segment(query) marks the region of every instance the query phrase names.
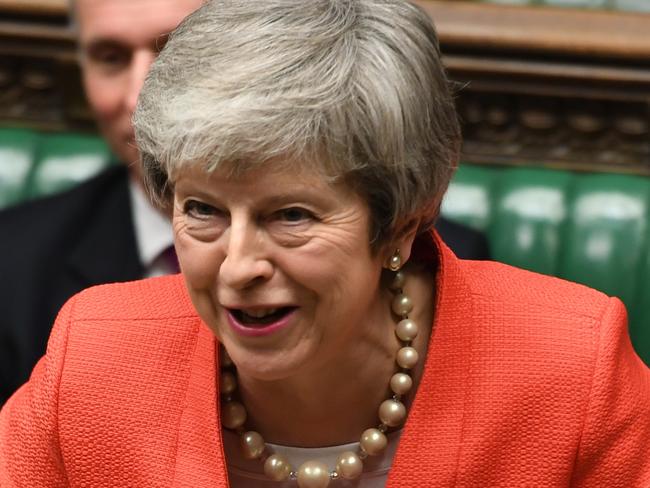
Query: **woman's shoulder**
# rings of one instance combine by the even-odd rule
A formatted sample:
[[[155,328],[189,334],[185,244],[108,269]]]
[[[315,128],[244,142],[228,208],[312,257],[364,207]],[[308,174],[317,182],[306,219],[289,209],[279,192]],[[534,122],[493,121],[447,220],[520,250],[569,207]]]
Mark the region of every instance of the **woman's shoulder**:
[[[72,297],[59,313],[48,346],[48,355],[55,350],[54,344],[63,344],[66,361],[69,365],[77,364],[72,358],[77,358],[82,366],[92,357],[95,364],[113,368],[116,360],[125,365],[132,365],[142,361],[144,357],[155,357],[162,354],[179,358],[189,355],[202,327],[202,322],[194,310],[181,275],[177,275],[120,283],[101,285],[89,288]]]
[[[216,367],[214,336],[194,313],[181,276],[172,276],[132,282],[106,285],[89,288],[70,299],[59,313],[48,343],[47,353],[38,363],[29,380],[9,401],[0,414],[0,445],[8,439],[19,446],[15,452],[34,460],[34,452],[48,452],[46,458],[56,464],[51,471],[62,469],[61,452],[65,452],[66,475],[78,476],[92,464],[95,475],[100,466],[119,485],[125,485],[126,475],[153,466],[158,474],[166,465],[173,468],[178,444],[178,426],[183,413],[214,405],[216,390],[212,373]],[[125,453],[129,454],[128,463],[114,464]],[[58,479],[48,471],[47,479]],[[7,425],[13,426],[7,436]],[[0,453],[0,472],[3,459]]]
[[[74,304],[74,319],[108,320],[160,319],[190,317],[197,317],[192,305],[181,275],[173,275],[127,282],[107,284],[94,286],[84,290],[71,299]]]
[[[473,296],[487,298],[492,305],[500,305],[506,308],[515,307],[521,310],[531,310],[562,313],[569,317],[583,317],[587,319],[600,319],[612,300],[606,294],[581,284],[491,261],[460,261],[462,272]]]
[[[605,344],[629,341],[626,310],[621,301],[583,285],[494,262],[455,261],[459,264],[450,266],[445,286],[447,297],[443,302],[449,305],[465,318],[464,324],[474,347],[474,354],[490,356],[496,355],[505,362],[516,361],[520,368],[537,373],[542,369],[553,374],[561,373],[570,364],[581,370],[585,377],[589,375]]]
[[[133,407],[146,391],[153,401],[177,401],[178,392],[186,386],[199,343],[208,348],[212,347],[213,337],[193,310],[181,275],[96,286],[83,291],[71,298],[59,314],[49,342],[46,357],[49,363],[59,363],[60,401],[62,405],[75,405],[90,396],[99,409],[104,403],[118,409],[111,398],[120,398],[125,408]],[[171,391],[168,385],[176,385]]]

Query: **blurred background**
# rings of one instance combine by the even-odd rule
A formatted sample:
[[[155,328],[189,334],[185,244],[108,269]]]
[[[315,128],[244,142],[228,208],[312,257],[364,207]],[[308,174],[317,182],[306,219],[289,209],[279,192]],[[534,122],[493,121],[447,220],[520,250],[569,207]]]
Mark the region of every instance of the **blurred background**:
[[[456,82],[457,102],[465,137],[462,164],[443,202],[442,214],[486,233],[494,260],[583,283],[623,299],[629,310],[632,341],[642,358],[650,365],[650,46],[650,0],[538,0],[426,1],[416,1],[432,16],[438,28],[444,58],[452,79]],[[0,0],[0,209],[69,189],[112,163],[114,158],[98,134],[81,88],[74,33],[68,21],[67,0]]]

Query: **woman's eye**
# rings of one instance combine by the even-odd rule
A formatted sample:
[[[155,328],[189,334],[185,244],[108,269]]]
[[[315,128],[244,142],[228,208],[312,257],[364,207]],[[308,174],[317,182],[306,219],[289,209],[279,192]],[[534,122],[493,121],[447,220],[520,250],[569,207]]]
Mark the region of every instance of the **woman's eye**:
[[[184,203],[183,209],[185,214],[197,218],[204,218],[212,216],[217,213],[217,209],[210,205],[199,201],[193,200],[189,200]]]
[[[308,211],[304,209],[296,207],[293,207],[281,210],[278,213],[281,220],[292,223],[303,222],[303,221],[312,219],[313,215]]]

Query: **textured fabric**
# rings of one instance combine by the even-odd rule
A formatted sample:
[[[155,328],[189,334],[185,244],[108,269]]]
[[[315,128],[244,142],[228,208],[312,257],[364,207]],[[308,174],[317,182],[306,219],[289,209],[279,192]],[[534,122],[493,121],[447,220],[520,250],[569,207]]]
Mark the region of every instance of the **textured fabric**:
[[[423,376],[401,437],[387,487],[430,488],[504,487],[650,488],[650,372],[634,354],[627,334],[625,312],[621,302],[579,285],[489,262],[459,261],[438,239],[439,261],[435,320]],[[215,339],[194,312],[180,275],[88,289],[69,301],[58,317],[46,354],[27,383],[7,403],[0,414],[0,487],[174,487],[211,488],[228,486],[219,421]]]

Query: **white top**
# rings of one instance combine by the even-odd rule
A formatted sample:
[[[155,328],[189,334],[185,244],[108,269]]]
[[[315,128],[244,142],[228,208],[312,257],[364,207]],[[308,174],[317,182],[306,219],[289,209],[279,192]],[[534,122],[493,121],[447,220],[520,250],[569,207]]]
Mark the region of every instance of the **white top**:
[[[230,485],[234,488],[296,488],[298,484],[294,481],[277,482],[270,480],[263,473],[263,463],[259,460],[247,460],[242,455],[238,433],[224,429],[223,434],[224,449],[227,460]],[[365,458],[364,462],[364,469],[362,475],[357,480],[351,481],[341,479],[331,482],[327,488],[383,488],[386,483],[389,471],[401,434],[401,430],[387,434],[388,445],[383,455]],[[335,468],[337,459],[340,453],[347,450],[358,452],[358,443],[322,448],[301,448],[275,445],[267,443],[271,451],[285,456],[296,471],[303,462],[310,460],[317,460],[326,464],[331,471]]]
[[[132,211],[135,234],[140,260],[145,269],[145,277],[162,276],[176,272],[165,259],[161,259],[161,254],[169,247],[173,245],[173,235],[170,220],[152,205],[142,186],[131,177],[129,181]]]

